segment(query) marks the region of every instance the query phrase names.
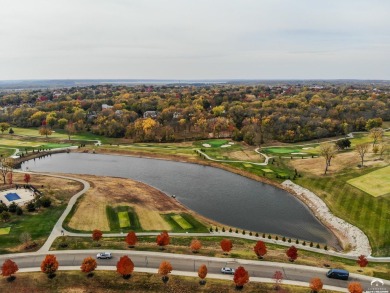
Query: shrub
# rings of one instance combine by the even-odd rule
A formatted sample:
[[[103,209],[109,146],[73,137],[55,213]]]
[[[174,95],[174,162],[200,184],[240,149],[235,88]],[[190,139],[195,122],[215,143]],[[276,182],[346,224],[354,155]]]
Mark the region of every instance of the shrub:
[[[271,235],[268,235],[268,239],[271,239],[272,238]]]
[[[51,202],[52,203],[50,198],[44,197],[43,196],[40,200],[43,207],[47,208],[51,206]]]
[[[285,242],[286,240],[286,239],[283,235],[282,241]]]
[[[230,227],[229,232],[232,233],[232,228],[231,229]]]
[[[235,233],[238,233],[238,229],[236,229]]]
[[[246,234],[245,230],[243,230],[242,233],[244,236]]]
[[[23,211],[21,207],[20,209],[19,205],[16,210],[16,215],[20,215],[19,216],[23,214]]]
[[[259,237],[259,234],[257,233],[254,235],[257,237]]]
[[[225,232],[225,228],[223,226],[222,231],[223,232]]]
[[[320,248],[320,244],[317,243],[316,248],[320,249],[318,248]]]
[[[297,238],[296,240],[296,244],[299,244],[299,240]]]
[[[313,247],[313,242],[310,242],[310,247]]]
[[[288,242],[291,243],[291,238],[290,239],[289,237]]]
[[[15,202],[13,202],[9,205],[8,210],[10,213],[15,213],[17,209],[18,206],[17,206]]]
[[[327,245],[325,245],[324,248],[324,250],[328,250]]]
[[[278,240],[278,236],[275,236],[275,240]]]
[[[34,212],[36,208],[36,207],[34,203],[30,201],[27,205],[27,207],[26,205],[27,211],[32,212]]]

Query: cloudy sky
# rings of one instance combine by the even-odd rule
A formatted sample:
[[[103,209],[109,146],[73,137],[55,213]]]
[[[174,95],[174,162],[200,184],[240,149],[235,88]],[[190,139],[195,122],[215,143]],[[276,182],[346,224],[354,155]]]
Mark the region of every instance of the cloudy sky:
[[[390,79],[390,0],[136,0],[0,0],[0,80],[25,79],[127,78],[136,79],[341,79]]]

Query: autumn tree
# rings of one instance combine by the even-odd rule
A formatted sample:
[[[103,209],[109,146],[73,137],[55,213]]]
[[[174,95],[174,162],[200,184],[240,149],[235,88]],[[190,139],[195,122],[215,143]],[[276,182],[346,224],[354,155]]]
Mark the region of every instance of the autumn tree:
[[[207,267],[205,264],[203,264],[199,267],[198,271],[198,275],[201,280],[200,279],[200,284],[203,285],[207,282],[204,280],[206,277],[208,272]]]
[[[254,251],[259,259],[262,259],[265,254],[267,253],[267,249],[265,243],[262,241],[258,241],[254,247]]]
[[[134,270],[134,264],[131,259],[127,256],[122,256],[119,261],[118,261],[116,266],[117,268],[117,272],[122,275],[123,278],[126,279],[130,278],[132,273]]]
[[[156,241],[157,245],[160,246],[160,249],[164,249],[164,246],[168,245],[170,242],[170,238],[167,231],[163,231],[157,236]]]
[[[65,129],[68,136],[68,139],[70,142],[71,136],[72,135],[76,133],[76,129],[74,124],[72,122],[68,122],[68,124],[66,124]]]
[[[43,119],[41,127],[39,129],[39,134],[41,135],[45,135],[46,137],[46,138],[50,135],[52,134],[52,130],[51,129],[47,127],[47,123],[45,119],[44,121]]]
[[[295,246],[291,246],[286,252],[286,254],[288,257],[290,262],[292,262],[296,260],[298,256],[297,249]]]
[[[158,272],[162,277],[163,282],[166,283],[168,280],[169,279],[168,275],[173,269],[171,263],[167,261],[163,261],[162,263],[161,261]]]
[[[95,259],[91,257],[88,257],[84,259],[80,267],[82,272],[87,273],[87,276],[90,277],[93,275],[93,271],[96,269],[97,265],[97,263]]]
[[[351,293],[362,293],[363,291],[363,289],[360,283],[358,282],[353,282],[349,283],[348,287],[348,291]]]
[[[381,161],[383,158],[383,156],[388,149],[389,149],[388,146],[382,143],[378,146],[378,150],[379,158]]]
[[[15,274],[18,270],[18,267],[16,263],[9,259],[8,259],[6,260],[5,260],[1,268],[2,272],[2,274],[4,277],[8,277],[8,281],[12,281],[16,278],[15,277],[11,275]]]
[[[367,266],[368,262],[368,261],[365,255],[360,255],[358,258],[357,263],[358,263],[361,268],[362,266],[362,268]]]
[[[200,249],[202,246],[202,245],[200,241],[201,240],[195,239],[193,239],[190,245],[190,248],[193,253],[197,253]]]
[[[325,160],[325,168],[324,175],[326,175],[329,165],[330,167],[331,160],[336,154],[337,151],[333,144],[327,143],[325,143],[320,145],[320,154]]]
[[[42,262],[41,265],[41,271],[46,274],[47,274],[49,278],[53,278],[55,276],[55,272],[57,271],[59,264],[57,260],[55,255],[48,254]]]
[[[323,287],[323,283],[321,279],[319,278],[312,278],[310,282],[309,286],[311,289],[311,293],[318,293]]]
[[[136,244],[138,241],[138,239],[135,232],[134,231],[130,231],[127,235],[125,239],[125,240],[129,247],[133,248]]]
[[[94,231],[93,229],[92,236],[93,241],[97,242],[96,243],[96,246],[100,245],[98,243],[100,239],[101,239],[103,235],[102,231],[101,231],[97,229],[95,229]]]
[[[383,129],[379,127],[375,127],[370,130],[369,136],[373,139],[373,143],[372,145],[373,147],[379,142],[377,141],[381,141],[383,137],[383,133],[384,133]]]
[[[4,131],[8,130],[10,128],[10,124],[5,122],[1,122],[0,125],[0,130],[3,135]]]
[[[12,173],[14,165],[14,159],[10,158],[3,158],[3,156],[0,160],[0,172],[3,178],[3,182],[5,186],[6,182],[7,175],[8,173]]]
[[[27,183],[28,184],[31,180],[31,175],[27,173],[25,174],[24,175],[24,179],[23,179],[25,183]]]
[[[233,246],[232,241],[228,239],[223,239],[220,243],[220,245],[225,255],[227,255],[231,250]]]
[[[357,152],[361,159],[361,167],[365,166],[364,165],[364,158],[366,154],[367,153],[369,148],[369,144],[368,143],[364,143],[362,144],[356,145],[356,152]]]
[[[281,284],[283,280],[283,273],[280,271],[275,271],[274,276],[273,274],[273,278],[275,282],[275,289],[278,290],[280,289]]]
[[[237,290],[238,289],[242,289],[245,284],[249,282],[249,275],[248,271],[246,271],[244,267],[240,266],[236,269],[233,280],[236,285]]]

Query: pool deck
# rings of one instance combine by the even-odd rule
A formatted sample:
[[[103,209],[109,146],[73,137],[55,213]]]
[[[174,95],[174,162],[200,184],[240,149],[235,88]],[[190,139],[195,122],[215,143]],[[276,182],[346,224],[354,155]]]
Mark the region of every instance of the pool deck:
[[[14,201],[17,205],[22,206],[33,199],[34,199],[34,193],[31,189],[26,189],[22,187],[17,189],[15,188],[2,191],[0,191],[0,200],[8,206]],[[20,198],[20,199],[9,201],[6,197],[5,195],[9,193],[16,193]]]

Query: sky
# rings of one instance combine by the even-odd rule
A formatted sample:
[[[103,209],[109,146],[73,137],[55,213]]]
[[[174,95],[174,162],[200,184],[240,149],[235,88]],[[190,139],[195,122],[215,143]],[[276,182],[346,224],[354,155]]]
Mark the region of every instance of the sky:
[[[173,79],[177,80],[200,79],[371,79],[390,80],[390,0],[136,0],[0,0],[0,80],[37,79]]]

